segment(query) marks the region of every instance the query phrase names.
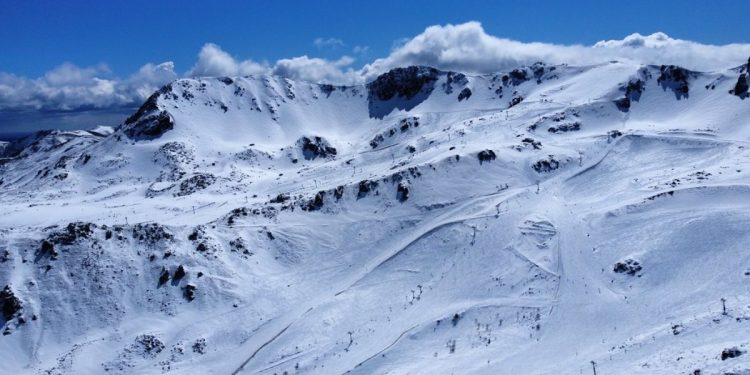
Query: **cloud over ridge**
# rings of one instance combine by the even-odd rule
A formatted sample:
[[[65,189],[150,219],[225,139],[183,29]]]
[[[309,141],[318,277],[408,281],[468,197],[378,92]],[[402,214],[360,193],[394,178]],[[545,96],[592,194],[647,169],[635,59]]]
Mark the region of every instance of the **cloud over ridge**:
[[[467,23],[429,26],[417,36],[399,41],[387,55],[355,67],[356,59],[345,54],[334,60],[312,57],[306,55],[281,59],[273,63],[238,59],[214,43],[206,43],[199,52],[195,64],[184,73],[178,73],[174,64],[170,62],[144,64],[139,70],[125,77],[115,77],[104,64],[91,67],[79,67],[69,63],[64,63],[37,78],[20,77],[9,72],[0,72],[0,111],[44,110],[57,110],[70,111],[89,108],[116,108],[137,105],[160,86],[180,77],[221,76],[238,76],[258,74],[275,74],[297,80],[341,84],[351,84],[365,82],[394,67],[413,65],[428,65],[441,69],[481,74],[505,70],[539,61],[554,64],[588,65],[614,60],[627,60],[643,64],[674,64],[701,71],[723,70],[745,62],[750,54],[750,44],[709,45],[687,40],[676,39],[660,32],[649,35],[631,34],[620,40],[604,40],[591,45],[566,45],[536,42],[527,43],[486,34],[480,22]],[[337,38],[317,38],[312,43],[318,47],[342,47],[346,44]],[[352,51],[356,55],[367,48],[358,46]]]

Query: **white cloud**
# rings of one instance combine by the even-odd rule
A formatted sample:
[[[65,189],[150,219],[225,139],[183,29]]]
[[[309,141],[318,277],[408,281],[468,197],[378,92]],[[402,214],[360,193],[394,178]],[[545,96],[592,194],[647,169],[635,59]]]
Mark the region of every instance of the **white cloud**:
[[[127,79],[107,78],[110,74],[109,69],[104,65],[89,67],[79,67],[69,63],[65,63],[53,69],[35,80],[6,73],[0,73],[0,110],[45,110],[72,110],[94,108],[110,108],[139,105],[143,100],[161,86],[176,78],[172,61],[156,65],[148,63]]]
[[[140,101],[144,100],[154,92],[167,83],[173,81],[179,77],[175,70],[174,62],[169,61],[159,64],[155,64],[149,63],[144,65],[135,73],[130,76],[124,83],[130,90],[129,96],[137,98]]]
[[[417,36],[395,41],[389,54],[355,69],[353,57],[347,56],[334,60],[305,56],[281,59],[272,64],[235,58],[215,44],[207,43],[200,50],[196,63],[183,76],[238,76],[256,74],[275,74],[298,80],[342,84],[361,83],[395,67],[413,65],[429,65],[440,69],[476,73],[496,72],[540,61],[556,64],[587,65],[613,60],[630,60],[645,64],[677,64],[691,69],[705,71],[726,69],[744,63],[750,55],[750,44],[709,45],[673,38],[661,32],[649,35],[633,34],[619,40],[605,40],[589,46],[522,42],[488,35],[479,22],[468,22],[463,24],[430,26]],[[176,72],[174,62],[165,62],[160,64],[146,64],[125,78],[116,78],[105,64],[82,68],[66,62],[35,79],[0,72],[0,111],[27,110],[71,110],[91,108],[114,108],[137,105],[161,86],[182,76]],[[345,46],[345,42],[335,38],[316,38],[313,43],[320,48],[332,48]],[[354,46],[352,54],[363,58],[370,51],[364,46]]]
[[[348,56],[344,56],[339,59],[334,61],[318,58],[311,58],[307,56],[294,57],[296,58],[278,60],[271,73],[297,80],[316,82],[347,84],[359,81],[359,75],[349,67],[355,60]]]
[[[198,56],[198,60],[194,66],[187,73],[188,76],[206,76],[210,77],[225,76],[241,76],[255,74],[263,74],[268,72],[268,68],[266,64],[258,63],[252,60],[239,61],[223,50],[218,45],[211,43],[207,43],[202,48]]]
[[[741,64],[750,54],[750,44],[709,45],[671,38],[662,32],[646,36],[633,34],[621,40],[601,41],[592,46],[574,45],[561,45],[545,43],[526,43],[488,35],[477,21],[458,25],[431,26],[415,37],[395,44],[389,56],[378,59],[364,67],[360,73],[367,79],[397,66],[414,65],[430,65],[438,68],[477,73],[488,73],[538,61],[579,65],[593,64],[613,60],[630,60],[645,64],[677,64],[691,69],[707,71],[723,69]]]
[[[330,48],[334,49],[345,46],[345,43],[341,39],[335,38],[323,38],[319,37],[314,40],[313,43],[316,47],[320,49],[325,48]]]

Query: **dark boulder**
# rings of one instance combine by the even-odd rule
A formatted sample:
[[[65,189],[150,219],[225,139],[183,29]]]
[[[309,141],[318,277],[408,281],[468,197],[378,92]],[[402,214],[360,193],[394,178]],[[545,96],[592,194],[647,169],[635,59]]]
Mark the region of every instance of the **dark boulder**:
[[[344,192],[344,186],[339,186],[335,188],[334,192],[334,196],[336,200],[340,200],[343,196]]]
[[[614,103],[619,110],[625,112],[629,111],[629,110],[631,106],[631,100],[627,97],[623,98],[622,98],[614,100]]]
[[[199,338],[201,339],[196,340],[192,347],[193,352],[197,353],[198,354],[205,354],[206,352],[206,340],[203,338]]]
[[[49,256],[53,259],[56,259],[59,254],[57,252],[54,247],[54,244],[48,240],[43,240],[40,247],[40,255],[45,256]]]
[[[397,199],[402,203],[406,201],[409,197],[410,191],[410,187],[408,183],[403,181],[398,184],[397,191]]]
[[[477,155],[478,159],[479,159],[480,165],[484,162],[489,162],[493,160],[496,160],[496,155],[493,150],[482,150],[484,151],[480,151]]]
[[[470,98],[472,94],[471,90],[467,87],[468,88],[465,88],[460,92],[458,96],[458,100],[459,102],[465,100],[463,99],[468,99]]]
[[[542,148],[542,146],[541,142],[537,141],[532,138],[526,138],[522,139],[522,144],[525,146],[531,146],[532,148],[537,150]]]
[[[543,173],[550,172],[559,168],[560,164],[551,154],[547,159],[543,159],[539,160],[532,164],[532,168],[538,173]]]
[[[627,259],[623,261],[616,262],[613,268],[613,272],[618,273],[624,273],[631,276],[635,276],[639,272],[642,270],[642,267],[638,261],[631,259]]]
[[[615,139],[622,136],[623,134],[621,131],[617,130],[612,130],[607,133],[608,139],[608,141]]]
[[[23,308],[20,299],[17,298],[11,289],[9,285],[6,285],[0,293],[0,310],[2,311],[3,317],[5,321],[9,321],[18,316],[19,316]]]
[[[158,286],[161,286],[168,282],[170,278],[170,274],[169,272],[166,268],[162,268],[162,271],[158,280]]]
[[[192,284],[189,284],[184,287],[184,297],[189,301],[193,301],[196,297],[195,292],[196,294],[196,286]]]
[[[509,103],[508,108],[511,108],[521,103],[524,99],[522,96],[518,95],[516,96],[514,96]]]
[[[378,184],[377,182],[368,180],[364,180],[359,183],[358,194],[358,199],[366,197],[370,192],[376,188],[377,188]]]
[[[173,280],[178,281],[185,277],[187,273],[183,265],[179,265],[173,277]]]
[[[314,211],[318,210],[322,208],[324,204],[324,200],[326,193],[325,191],[319,191],[314,197],[313,199],[312,199],[304,205],[302,207],[303,210],[308,211]]]
[[[723,361],[729,359],[735,358],[740,356],[745,353],[739,349],[735,347],[731,348],[728,348],[723,350],[721,354],[721,360]]]
[[[289,200],[290,198],[291,197],[287,194],[285,194],[281,193],[276,196],[269,201],[271,203],[283,203]]]

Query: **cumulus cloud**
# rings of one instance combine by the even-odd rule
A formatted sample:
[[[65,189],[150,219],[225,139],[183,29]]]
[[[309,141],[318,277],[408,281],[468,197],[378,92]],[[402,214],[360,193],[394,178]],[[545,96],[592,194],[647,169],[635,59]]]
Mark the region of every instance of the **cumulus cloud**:
[[[131,91],[130,95],[137,98],[142,99],[146,98],[163,85],[178,78],[178,75],[175,71],[175,67],[173,62],[170,61],[159,64],[155,64],[149,63],[142,66],[137,72],[133,74],[125,81],[126,85]]]
[[[486,73],[506,70],[540,61],[555,64],[588,65],[614,60],[628,60],[645,64],[674,64],[701,71],[723,70],[745,62],[750,54],[750,44],[709,45],[673,38],[663,33],[656,33],[649,35],[633,34],[619,40],[604,40],[591,45],[565,45],[546,43],[527,43],[489,35],[478,22],[468,22],[463,24],[430,26],[417,36],[395,41],[388,55],[356,67],[354,58],[345,55],[338,59],[327,59],[305,56],[286,58],[270,63],[236,58],[216,44],[206,43],[199,52],[195,64],[184,74],[177,73],[174,63],[146,64],[128,76],[118,78],[103,64],[82,68],[66,62],[37,78],[21,77],[8,72],[0,72],[0,111],[31,110],[72,110],[92,108],[119,108],[137,105],[162,85],[180,77],[219,76],[240,76],[258,74],[274,74],[298,80],[339,84],[363,83],[395,67],[413,65],[429,65],[440,69],[476,73]],[[346,46],[344,42],[335,38],[317,38],[312,43],[319,48],[334,48]],[[354,46],[351,53],[361,59],[368,54],[368,47]]]
[[[344,56],[339,59],[334,61],[318,58],[311,58],[307,56],[301,56],[289,59],[282,59],[277,62],[274,67],[272,73],[281,76],[296,80],[315,82],[346,84],[356,83],[360,81],[360,75],[349,66],[355,61],[350,56]]]
[[[394,67],[417,64],[434,66],[438,68],[477,73],[493,72],[539,61],[556,64],[588,65],[614,60],[628,60],[646,64],[678,64],[697,70],[718,70],[742,63],[750,54],[750,44],[733,44],[718,46],[671,38],[662,32],[649,35],[632,34],[621,40],[601,41],[592,46],[539,43],[526,43],[488,35],[479,22],[468,22],[460,25],[430,26],[422,33],[413,38],[401,41],[395,45],[389,56],[378,59],[364,66],[361,72],[364,77],[368,78]]]
[[[137,105],[160,86],[176,78],[173,62],[158,64],[146,64],[130,77],[126,79],[109,78],[111,74],[106,64],[89,67],[79,67],[73,64],[65,63],[53,69],[36,79],[32,79],[7,73],[0,73],[0,110],[7,111],[37,110],[44,111],[91,109],[120,107]]]
[[[188,76],[203,76],[207,77],[228,76],[240,76],[267,73],[269,68],[266,64],[259,63],[252,60],[237,60],[228,53],[221,49],[218,45],[211,43],[207,43],[202,48],[198,56],[198,60],[194,66],[187,73]]]

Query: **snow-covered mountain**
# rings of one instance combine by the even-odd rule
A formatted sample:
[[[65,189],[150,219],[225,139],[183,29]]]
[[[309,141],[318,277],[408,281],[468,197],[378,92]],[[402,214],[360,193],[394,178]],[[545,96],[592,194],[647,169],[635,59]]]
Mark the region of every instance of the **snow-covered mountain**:
[[[158,91],[120,127],[73,132],[47,131],[0,146],[0,304],[2,308],[1,373],[80,374],[105,373],[330,374],[590,374],[595,366],[597,374],[750,374],[750,107],[747,78],[750,62],[721,72],[697,72],[674,66],[645,66],[616,62],[593,66],[535,65],[481,77],[417,66],[392,70],[364,86],[319,85],[271,76],[180,79]]]

